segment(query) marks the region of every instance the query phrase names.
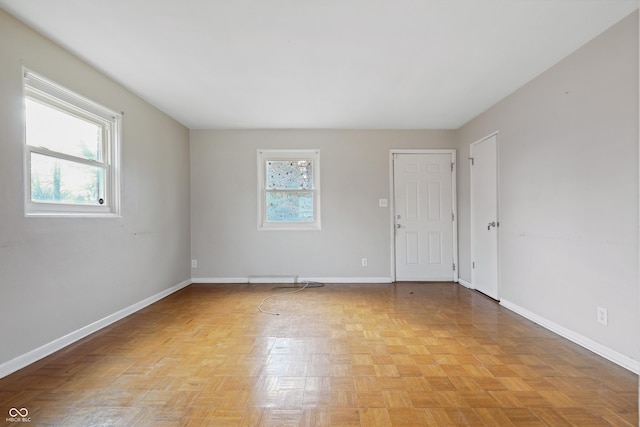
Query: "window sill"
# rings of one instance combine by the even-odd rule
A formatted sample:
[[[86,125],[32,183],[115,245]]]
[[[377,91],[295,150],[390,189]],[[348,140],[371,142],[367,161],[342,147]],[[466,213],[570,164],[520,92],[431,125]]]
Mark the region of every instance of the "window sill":
[[[321,229],[320,224],[308,225],[302,226],[298,226],[290,224],[284,224],[282,225],[260,225],[258,228],[259,231],[320,231]]]
[[[67,213],[57,212],[29,212],[24,214],[26,218],[122,218],[122,215],[114,213],[101,213],[79,212],[71,212]]]

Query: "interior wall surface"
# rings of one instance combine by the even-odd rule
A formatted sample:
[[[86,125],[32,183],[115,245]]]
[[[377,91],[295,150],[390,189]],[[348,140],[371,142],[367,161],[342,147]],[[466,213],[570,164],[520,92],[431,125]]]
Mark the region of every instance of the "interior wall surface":
[[[189,132],[186,128],[99,72],[4,12],[0,10],[0,325],[0,365],[185,281],[190,278],[190,251]],[[121,172],[122,178],[122,208],[120,218],[25,218],[23,168],[24,122],[22,87],[22,70],[23,66],[52,80],[73,91],[113,110],[123,112]]]
[[[379,199],[390,199],[390,178],[389,163],[390,149],[455,148],[455,131],[329,130],[192,130],[191,135],[192,207],[192,257],[199,262],[192,274],[193,279],[236,279],[240,281],[253,276],[294,276],[340,280],[390,281],[391,277],[391,240],[389,207],[379,208]],[[258,231],[258,206],[257,149],[301,149],[320,149],[321,181],[321,231]],[[361,266],[361,258],[367,258],[368,266]]]
[[[498,131],[499,215],[499,292],[500,298],[635,360],[639,361],[638,251],[638,15],[636,11],[458,130],[459,158],[470,158],[470,144],[494,132]],[[461,162],[458,169],[460,278],[471,283],[470,232],[470,162]],[[608,325],[597,323],[597,307],[608,309]],[[504,68],[509,64],[496,64]]]

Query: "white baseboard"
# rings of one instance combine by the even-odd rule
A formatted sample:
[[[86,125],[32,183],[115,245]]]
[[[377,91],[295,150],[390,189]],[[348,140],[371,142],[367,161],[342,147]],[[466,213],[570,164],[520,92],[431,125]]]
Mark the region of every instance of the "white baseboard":
[[[309,277],[286,276],[251,276],[249,277],[229,277],[225,278],[219,277],[195,278],[190,279],[192,283],[207,284],[236,284],[259,283],[293,283],[296,277],[298,283],[304,283],[305,281],[327,283],[361,283],[365,284],[372,283],[393,283],[392,277]]]
[[[347,284],[351,283],[358,284],[366,284],[393,283],[393,279],[390,277],[302,277],[297,280],[300,282],[308,281],[312,282],[331,283],[342,283]]]
[[[248,276],[248,283],[256,284],[265,283],[290,283],[294,284],[299,282],[298,276]]]
[[[197,284],[244,284],[249,283],[249,277],[242,277],[212,278],[214,277],[197,278],[193,277],[191,280],[192,283]]]
[[[506,308],[571,341],[635,373],[640,375],[640,362],[617,352],[582,335],[568,329],[558,324],[502,298],[499,304]]]
[[[472,284],[469,282],[468,282],[465,280],[458,278],[458,283],[462,285],[467,288],[472,289],[473,289]]]
[[[164,290],[154,295],[116,312],[88,325],[15,358],[4,363],[0,364],[0,379],[27,366],[103,328],[136,312],[191,284],[191,280],[186,280],[170,288]]]

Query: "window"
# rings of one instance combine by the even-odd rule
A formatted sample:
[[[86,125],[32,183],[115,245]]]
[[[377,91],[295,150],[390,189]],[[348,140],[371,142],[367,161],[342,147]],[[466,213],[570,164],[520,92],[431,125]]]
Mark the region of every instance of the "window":
[[[258,150],[259,212],[259,230],[320,230],[320,195],[319,150]]]
[[[121,115],[105,108],[70,91],[26,69],[23,75],[25,115],[25,210],[27,216],[111,216],[119,214],[119,148]]]

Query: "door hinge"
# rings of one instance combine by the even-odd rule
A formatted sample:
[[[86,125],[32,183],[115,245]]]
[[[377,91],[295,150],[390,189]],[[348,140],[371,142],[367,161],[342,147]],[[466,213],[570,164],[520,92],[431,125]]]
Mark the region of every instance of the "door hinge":
[[[456,271],[456,266],[454,262],[453,265],[453,271]]]
[[[472,268],[475,269],[475,262],[472,262]]]
[[[474,159],[473,157],[469,157],[471,158],[467,158],[471,161],[471,166],[474,166]]]
[[[455,221],[455,215],[452,211],[452,221]]]
[[[454,164],[452,161],[451,166],[451,172],[455,171],[454,170]]]

